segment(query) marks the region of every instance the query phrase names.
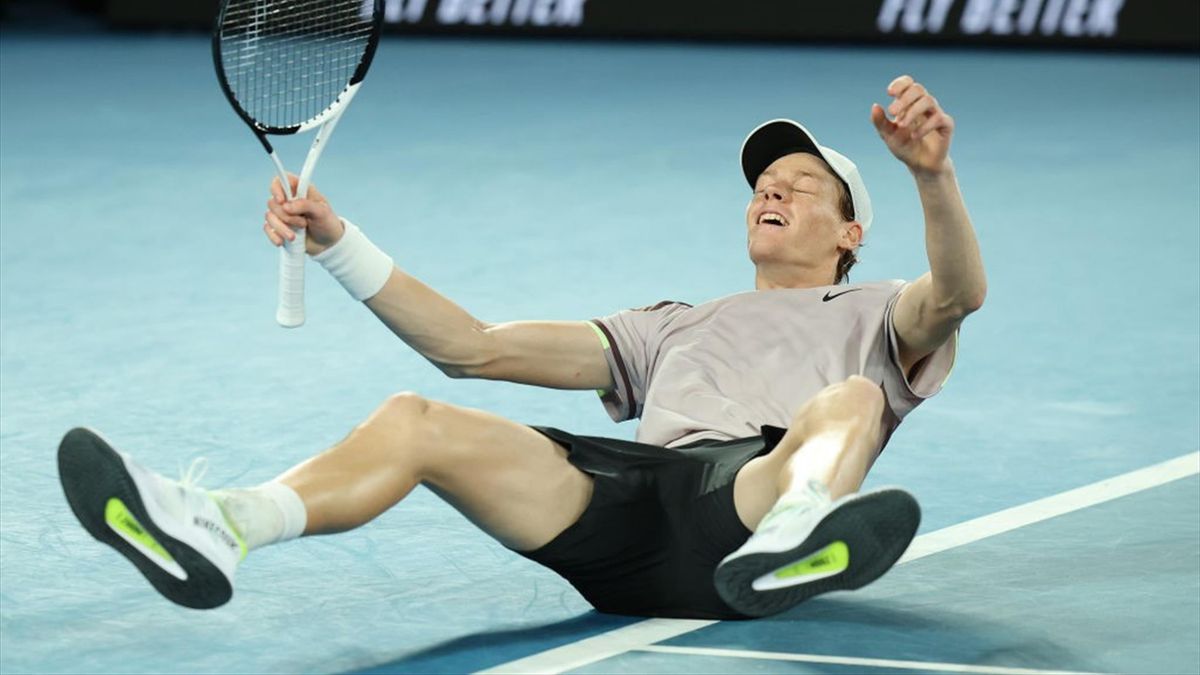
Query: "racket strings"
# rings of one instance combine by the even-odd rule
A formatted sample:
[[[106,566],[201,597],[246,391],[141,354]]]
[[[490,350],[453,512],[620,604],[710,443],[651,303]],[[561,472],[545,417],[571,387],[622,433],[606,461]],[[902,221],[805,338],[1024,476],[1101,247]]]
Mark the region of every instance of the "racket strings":
[[[373,2],[358,0],[232,0],[226,8],[218,34],[221,60],[227,83],[244,111],[262,126],[278,128],[292,127],[314,119],[334,104],[349,82],[366,52],[373,33]]]

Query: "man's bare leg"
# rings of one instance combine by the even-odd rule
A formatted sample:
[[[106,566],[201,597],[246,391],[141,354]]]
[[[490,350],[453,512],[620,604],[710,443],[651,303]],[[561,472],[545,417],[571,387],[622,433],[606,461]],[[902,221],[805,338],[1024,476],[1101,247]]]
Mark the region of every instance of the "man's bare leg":
[[[306,535],[340,532],[363,525],[400,501],[418,484],[425,483],[487,533],[509,547],[524,551],[541,548],[579,518],[591,498],[592,478],[568,463],[566,450],[537,431],[489,413],[426,400],[414,394],[393,395],[339,444],[287,471],[277,479],[299,494],[307,511]]]
[[[734,505],[740,518],[754,534],[719,564],[713,577],[716,588],[727,604],[748,616],[763,616],[783,611],[813,596],[828,591],[858,588],[876,579],[893,566],[911,541],[919,523],[920,511],[913,497],[901,489],[888,489],[856,494],[879,451],[884,400],[880,388],[865,378],[854,377],[824,389],[797,412],[786,435],[768,455],[747,462],[734,481]]]
[[[787,433],[770,453],[750,461],[739,473],[735,482],[734,496],[738,514],[745,525],[752,530],[781,497],[789,492],[807,489],[808,480],[816,479],[827,488],[832,500],[857,491],[878,454],[884,401],[881,389],[867,378],[855,376],[843,382],[828,386],[807,402],[795,413]]]
[[[392,397],[339,444],[269,482],[253,488],[205,491],[186,478],[177,482],[157,474],[116,449],[94,431],[78,427],[65,434],[58,451],[59,474],[68,503],[85,530],[126,557],[161,594],[180,605],[199,609],[221,606],[232,597],[234,572],[248,549],[305,534],[338,532],[362,525],[400,501],[419,483],[427,484],[488,533],[511,548],[526,551],[542,547],[579,518],[590,501],[593,480],[567,462],[565,449],[533,430],[486,413],[428,401],[410,393]]]

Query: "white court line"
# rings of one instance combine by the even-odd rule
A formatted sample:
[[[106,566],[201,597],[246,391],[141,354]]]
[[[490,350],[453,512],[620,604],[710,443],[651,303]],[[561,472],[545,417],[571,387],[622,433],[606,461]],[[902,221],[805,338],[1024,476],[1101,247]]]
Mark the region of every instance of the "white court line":
[[[1200,473],[1200,452],[1194,452],[1168,461],[942,529],[917,537],[906,554],[896,564],[901,564],[1070,512],[1098,504]],[[479,671],[480,674],[525,673],[552,674],[561,673],[636,649],[644,649],[653,644],[717,623],[711,620],[651,619]]]
[[[897,565],[949,549],[1121,497],[1200,473],[1200,451],[1158,464],[981,517],[917,537]]]
[[[690,655],[800,662],[867,667],[915,670],[926,672],[978,673],[993,675],[1099,675],[1085,672],[976,665],[853,657],[843,657],[809,654],[800,654],[760,651],[694,647],[680,647],[652,645],[639,648],[633,651]]]

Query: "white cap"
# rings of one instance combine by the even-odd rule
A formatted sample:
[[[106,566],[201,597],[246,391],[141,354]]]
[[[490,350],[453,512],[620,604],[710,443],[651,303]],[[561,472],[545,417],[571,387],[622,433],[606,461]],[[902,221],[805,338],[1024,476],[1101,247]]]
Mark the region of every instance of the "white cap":
[[[774,119],[759,125],[746,137],[741,150],[741,164],[748,183],[753,187],[761,173],[773,162],[783,156],[798,152],[813,154],[823,159],[842,181],[847,189],[853,206],[854,218],[862,227],[864,235],[869,229],[873,218],[870,200],[866,187],[855,164],[845,156],[827,147],[819,145],[810,132],[797,122],[789,119]]]

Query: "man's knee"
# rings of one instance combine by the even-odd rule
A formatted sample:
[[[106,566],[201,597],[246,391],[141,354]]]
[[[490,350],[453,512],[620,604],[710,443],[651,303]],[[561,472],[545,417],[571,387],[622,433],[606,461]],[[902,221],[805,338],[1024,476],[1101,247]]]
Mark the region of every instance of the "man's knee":
[[[881,386],[862,376],[854,375],[840,384],[843,390],[843,395],[852,403],[863,409],[881,413],[885,404],[885,398]]]
[[[794,415],[793,426],[809,426],[815,421],[826,420],[837,420],[857,417],[861,418],[876,419],[881,416],[885,405],[884,393],[879,385],[864,377],[858,375],[854,375],[844,381],[829,385],[802,406]]]
[[[392,426],[403,428],[409,428],[422,422],[427,416],[431,402],[416,393],[410,392],[401,392],[390,396],[380,405],[368,421],[369,424]]]
[[[430,447],[437,447],[444,430],[446,413],[452,406],[429,400],[411,391],[390,395],[361,426],[385,438],[388,447],[425,455]]]
[[[464,410],[454,405],[428,399],[410,391],[390,395],[363,425],[376,433],[390,450],[404,455],[409,462],[414,462],[421,471],[432,471],[444,465],[461,465],[483,449],[474,443],[464,442],[464,434],[469,434],[470,420],[462,414]]]

